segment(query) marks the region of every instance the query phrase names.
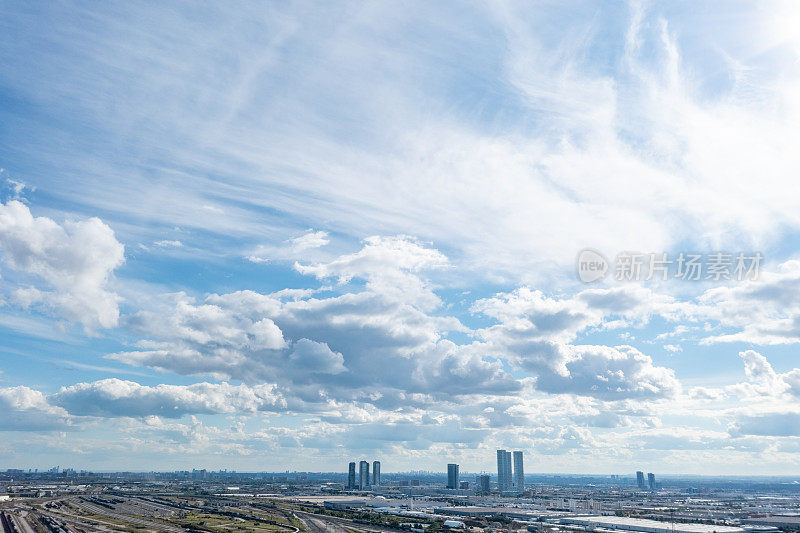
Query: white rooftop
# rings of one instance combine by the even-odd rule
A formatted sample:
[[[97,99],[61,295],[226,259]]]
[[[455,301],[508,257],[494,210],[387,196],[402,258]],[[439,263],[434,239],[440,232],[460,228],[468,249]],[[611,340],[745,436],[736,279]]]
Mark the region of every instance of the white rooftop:
[[[745,530],[739,527],[694,523],[665,522],[646,519],[612,516],[582,516],[580,517],[570,517],[561,519],[566,523],[592,525],[612,529],[653,533],[708,533],[741,533]]]

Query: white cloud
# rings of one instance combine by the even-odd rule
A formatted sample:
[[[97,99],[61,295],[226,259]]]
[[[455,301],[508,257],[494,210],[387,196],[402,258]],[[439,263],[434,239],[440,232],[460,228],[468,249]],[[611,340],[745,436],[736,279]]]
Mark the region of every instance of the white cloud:
[[[714,320],[724,327],[739,331],[710,336],[702,341],[706,344],[725,342],[744,342],[756,344],[791,344],[800,342],[800,261],[790,260],[779,265],[777,271],[762,270],[758,279],[706,290],[698,299],[697,306],[692,312],[696,317]]]
[[[41,392],[22,386],[14,387],[0,388],[0,430],[11,431],[52,431],[68,429],[72,423],[63,409],[50,405],[45,396]]]
[[[26,190],[32,192],[36,191],[36,187],[32,187],[20,180],[6,178],[3,184],[10,192],[10,199],[19,201],[25,203],[24,195]],[[6,173],[4,169],[0,168],[0,177],[4,176]]]
[[[765,413],[757,415],[740,415],[730,429],[732,436],[747,435],[788,437],[786,436],[800,436],[800,412],[777,412],[773,413]]]
[[[648,291],[636,288],[592,289],[584,291],[571,298],[547,298],[542,292],[523,288],[510,293],[497,294],[493,298],[478,300],[472,310],[496,319],[498,323],[477,332],[486,342],[488,351],[501,354],[517,367],[536,374],[538,390],[556,393],[568,393],[608,398],[673,396],[681,389],[672,370],[654,365],[652,359],[630,346],[590,346],[570,344],[579,334],[592,327],[630,321],[645,322],[659,306],[672,306],[671,299],[654,295]]]
[[[160,240],[153,243],[157,247],[168,248],[172,247],[174,248],[183,247],[183,243],[178,240]]]
[[[73,415],[103,417],[134,417],[157,416],[169,418],[179,418],[187,414],[209,414],[268,411],[279,411],[286,407],[285,401],[281,398],[274,385],[265,384],[249,387],[244,385],[234,386],[227,383],[202,383],[186,386],[161,384],[153,387],[113,378],[89,383],[81,383],[65,387],[48,398],[49,402],[64,409]]]
[[[364,247],[354,254],[344,255],[329,262],[312,265],[295,264],[295,268],[302,274],[313,275],[319,279],[338,278],[340,283],[346,283],[356,276],[366,280],[368,289],[387,297],[411,303],[423,309],[431,309],[440,305],[440,299],[433,292],[430,286],[420,278],[419,273],[426,270],[440,269],[449,265],[447,258],[437,250],[407,236],[386,237],[375,236],[364,239]]]
[[[139,339],[113,358],[174,372],[244,380],[248,388],[279,381],[287,409],[318,416],[341,426],[317,434],[276,427],[263,441],[327,446],[356,419],[364,423],[356,433],[375,447],[398,441],[411,422],[426,425],[414,447],[439,451],[448,431],[474,446],[490,427],[517,427],[500,436],[556,454],[634,453],[635,429],[680,416],[718,428],[735,418],[787,412],[800,387],[800,370],[778,373],[761,354],[745,352],[746,382],[731,386],[681,388],[673,372],[633,346],[597,346],[605,329],[625,330],[666,319],[685,351],[669,360],[694,356],[688,333],[706,336],[705,342],[797,343],[800,338],[797,264],[754,282],[713,289],[692,301],[629,286],[570,292],[561,276],[579,248],[665,250],[673,246],[767,248],[800,229],[798,195],[787,194],[800,167],[795,41],[777,51],[795,17],[781,14],[781,31],[765,31],[763,20],[744,9],[729,14],[724,36],[701,14],[669,10],[669,21],[637,4],[608,12],[612,21],[555,4],[476,4],[454,11],[444,4],[362,10],[353,18],[333,9],[309,19],[302,4],[273,11],[211,9],[187,25],[181,10],[168,6],[95,11],[87,18],[51,3],[62,29],[41,39],[36,14],[12,9],[5,83],[63,125],[82,121],[80,130],[97,132],[91,153],[64,152],[55,141],[38,163],[72,170],[79,179],[51,179],[46,191],[54,201],[114,215],[117,230],[143,234],[135,242],[151,242],[175,225],[209,233],[208,253],[265,245],[252,254],[254,261],[296,259],[298,272],[341,283],[327,291],[290,290],[264,294],[197,284],[186,292],[220,291],[203,297],[172,296],[123,320]],[[43,305],[91,330],[116,324],[119,304],[108,280],[123,259],[122,246],[98,219],[58,225],[9,201],[0,214],[0,245],[11,272],[2,272],[11,299],[22,305]],[[223,413],[239,393],[100,383],[68,386],[59,398],[86,413],[93,397],[109,401],[103,415],[153,411],[172,405],[179,412]],[[131,447],[148,450],[148,439],[169,435],[174,453],[221,447],[239,454],[250,444],[223,440],[225,431],[198,423],[164,423],[159,416],[130,431]],[[427,276],[450,267],[452,259],[475,294],[489,284],[507,292],[476,302],[470,329],[454,318],[456,305]],[[668,428],[648,441],[656,449],[715,447],[727,436],[693,429],[675,437]],[[359,252],[330,259],[328,233],[314,229],[293,238],[287,227],[324,227],[345,240],[370,235],[416,235],[368,238]],[[237,50],[221,77],[215,54],[197,54],[197,49]],[[380,36],[415,27],[415,46]],[[18,283],[17,275],[39,276],[48,287]],[[756,449],[762,441],[736,438],[732,447]],[[627,344],[647,337],[622,331]],[[384,431],[368,423],[380,419],[391,427]],[[405,419],[388,419],[391,409],[402,411]],[[588,427],[603,427],[612,437],[602,437]],[[736,411],[752,400],[753,413]],[[544,280],[533,288],[507,289]],[[533,428],[537,417],[551,426]]]
[[[328,245],[330,241],[328,232],[319,230],[308,229],[303,235],[289,239],[279,246],[269,245],[260,245],[246,258],[253,263],[266,263],[272,261],[294,261],[305,257],[309,252],[322,247]]]
[[[792,401],[800,397],[800,368],[795,368],[784,373],[777,373],[767,359],[761,354],[753,350],[747,350],[739,353],[744,365],[746,381],[728,387],[727,390],[731,393],[751,401],[761,399],[766,401],[774,407],[780,405],[779,398],[784,396]]]
[[[561,356],[539,371],[537,388],[546,392],[557,393],[569,393],[607,398],[657,398],[675,396],[681,388],[673,370],[654,365],[652,359],[630,346],[579,346],[562,346],[557,353]]]
[[[289,355],[289,359],[300,368],[305,368],[310,373],[338,374],[346,371],[342,354],[333,352],[326,344],[312,341],[305,339],[300,339],[294,344],[292,353]]]
[[[501,363],[484,357],[471,346],[460,346],[443,338],[445,331],[466,331],[458,319],[426,313],[441,304],[431,285],[419,277],[424,270],[440,268],[448,262],[441,253],[406,237],[384,238],[368,238],[361,251],[311,266],[297,266],[300,271],[322,278],[338,277],[341,281],[342,294],[318,299],[312,291],[281,291],[270,295],[247,291],[208,296],[202,303],[179,293],[164,301],[163,309],[139,312],[128,320],[128,325],[150,340],[139,342],[139,350],[120,352],[110,357],[130,364],[143,365],[184,374],[196,374],[239,379],[253,384],[261,381],[280,382],[291,409],[304,410],[313,404],[324,407],[332,401],[359,401],[384,405],[401,405],[417,394],[430,397],[488,393],[507,393],[519,390],[519,383],[504,370]],[[366,280],[365,287],[350,286],[355,277]]]
[[[519,391],[522,385],[503,370],[503,360],[535,376],[538,391],[611,399],[672,397],[681,390],[672,370],[655,365],[652,359],[630,346],[607,347],[569,344],[579,333],[608,321],[646,323],[655,311],[672,309],[673,300],[639,288],[589,289],[569,298],[552,298],[526,288],[478,301],[472,309],[498,320],[497,324],[475,332],[480,340],[460,345],[442,338],[447,330],[469,332],[453,317],[428,315],[440,302],[432,286],[420,277],[422,272],[449,264],[441,253],[405,237],[377,238],[366,239],[362,250],[324,263],[296,268],[323,279],[338,277],[344,294],[316,299],[313,292],[261,294],[250,291],[209,296],[201,304],[179,293],[159,311],[140,311],[128,323],[152,340],[140,342],[140,350],[117,353],[110,357],[128,363],[188,374],[202,374],[250,381],[280,381],[291,408],[303,410],[335,401],[363,401],[386,408],[409,403],[414,394],[428,395],[421,401],[428,406],[458,395],[490,394],[507,395]],[[366,280],[363,290],[350,285],[355,278]],[[257,340],[256,329],[263,329],[266,342]]]
[[[326,245],[330,242],[328,237],[328,233],[324,231],[318,231],[310,230],[298,237],[291,239],[290,242],[293,250],[297,252],[301,252],[307,249],[314,248],[318,248]]]
[[[124,246],[116,240],[112,229],[96,218],[65,222],[63,226],[46,217],[34,217],[26,205],[12,200],[4,205],[0,204],[0,246],[5,264],[11,269],[32,275],[47,284],[42,287],[20,287],[12,297],[22,305],[29,306],[40,303],[68,320],[81,323],[87,331],[116,326],[119,317],[118,296],[107,287],[113,271],[124,262]]]
[[[677,9],[665,21],[659,9],[621,6],[610,11],[613,31],[596,31],[610,22],[563,6],[480,4],[455,13],[446,5],[425,5],[392,18],[383,10],[366,10],[350,21],[332,10],[309,24],[302,7],[284,7],[269,17],[255,9],[234,13],[213,9],[208,18],[218,23],[184,24],[181,11],[168,7],[96,12],[97,32],[68,31],[82,23],[66,16],[64,33],[49,36],[54,45],[42,48],[35,32],[22,29],[17,37],[32,61],[9,61],[11,87],[54,112],[64,100],[87,106],[82,118],[113,140],[123,131],[137,153],[150,154],[161,164],[145,170],[137,160],[110,157],[110,151],[76,161],[86,177],[77,183],[53,183],[56,195],[118,212],[120,217],[145,217],[159,227],[179,226],[261,239],[268,224],[287,217],[352,236],[403,232],[441,243],[469,264],[516,281],[567,265],[586,243],[605,250],[666,248],[678,242],[697,246],[770,242],[800,226],[796,197],[787,194],[800,161],[790,147],[798,144],[797,107],[792,96],[799,79],[790,60],[778,63],[752,39],[754,25],[763,31],[771,10],[739,11],[729,17],[724,34],[708,30],[714,11],[687,18]],[[425,51],[378,38],[368,29],[378,25],[401,35],[409,19],[418,24]],[[230,75],[218,77],[218,57],[194,53],[204,49],[237,49],[240,61],[225,63]],[[253,24],[269,28],[259,40],[246,39],[233,29]],[[154,167],[157,174],[159,194],[136,186]],[[104,188],[109,160],[123,183]],[[75,53],[79,54],[82,70],[62,70]],[[596,61],[595,49],[611,53],[612,65]],[[309,44],[300,50],[284,46],[289,37]],[[117,65],[117,77],[109,81],[104,65]],[[142,59],[158,55],[162,59],[141,70]],[[465,92],[462,104],[452,102],[455,89]],[[324,31],[334,20],[344,31]],[[304,84],[297,79],[328,81]],[[462,31],[468,22],[476,31]]]

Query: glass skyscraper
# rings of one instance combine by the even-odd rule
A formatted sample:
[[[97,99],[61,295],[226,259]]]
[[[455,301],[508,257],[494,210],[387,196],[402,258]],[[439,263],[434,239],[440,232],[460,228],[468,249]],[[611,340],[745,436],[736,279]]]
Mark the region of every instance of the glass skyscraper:
[[[512,487],[512,467],[511,452],[502,449],[497,451],[498,488],[501,493],[511,491]]]
[[[370,485],[370,467],[368,462],[364,460],[359,462],[359,489],[363,490],[367,489]]]
[[[524,478],[523,455],[523,451],[513,451],[513,465],[514,485],[514,489],[519,492],[524,491]]]
[[[447,489],[459,489],[459,464],[448,464],[448,474]]]
[[[372,486],[380,486],[381,483],[380,478],[381,473],[380,470],[381,465],[380,461],[373,461]]]

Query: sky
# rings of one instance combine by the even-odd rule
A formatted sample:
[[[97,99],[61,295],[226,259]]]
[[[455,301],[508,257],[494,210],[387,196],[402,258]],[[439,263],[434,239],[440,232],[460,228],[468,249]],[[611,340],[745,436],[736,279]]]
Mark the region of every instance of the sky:
[[[800,187],[800,5],[788,2],[307,2],[7,2],[0,6],[0,468],[127,470],[345,471],[349,460],[381,460],[383,471],[442,470],[453,461],[465,472],[494,471],[496,448],[525,451],[527,473],[800,474]],[[582,251],[601,271],[587,271],[577,260]]]

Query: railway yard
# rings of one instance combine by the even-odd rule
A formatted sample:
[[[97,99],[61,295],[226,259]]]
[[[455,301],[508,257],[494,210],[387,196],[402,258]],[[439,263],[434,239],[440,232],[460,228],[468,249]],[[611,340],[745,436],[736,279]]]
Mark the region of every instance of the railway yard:
[[[243,499],[214,498],[212,502],[202,499],[189,499],[176,496],[105,495],[76,495],[35,498],[24,501],[8,501],[0,503],[0,520],[3,533],[84,533],[122,531],[131,533],[157,531],[177,533],[188,531],[206,532],[269,533],[277,532],[296,533],[303,531],[337,531],[341,533],[355,533],[355,529],[326,527],[323,521],[298,517],[288,506],[276,507],[271,504]]]

